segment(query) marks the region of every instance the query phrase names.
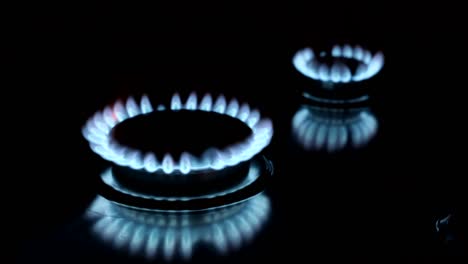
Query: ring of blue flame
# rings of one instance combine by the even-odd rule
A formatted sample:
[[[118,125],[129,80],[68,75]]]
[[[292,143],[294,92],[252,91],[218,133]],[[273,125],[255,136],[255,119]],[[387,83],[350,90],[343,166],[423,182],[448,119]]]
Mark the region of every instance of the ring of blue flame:
[[[293,65],[299,72],[308,77],[318,81],[336,83],[345,83],[362,81],[370,78],[377,74],[383,67],[384,63],[384,55],[380,51],[372,55],[370,51],[365,49],[358,45],[354,47],[347,44],[342,46],[336,45],[331,49],[331,56],[337,59],[340,58],[353,59],[357,61],[358,65],[355,72],[353,73],[348,65],[336,59],[330,66],[328,64],[319,62],[318,57],[326,55],[326,52],[316,54],[312,48],[305,48],[298,51],[293,58]]]
[[[165,154],[162,160],[158,160],[153,152],[144,153],[120,144],[111,136],[111,130],[120,123],[127,119],[157,111],[164,111],[166,107],[159,104],[155,111],[147,95],[142,96],[139,105],[132,96],[126,100],[125,104],[118,100],[112,107],[108,106],[103,110],[96,113],[89,119],[82,131],[83,135],[89,142],[91,149],[103,158],[116,164],[138,170],[143,169],[150,173],[161,173],[166,174],[177,173],[188,174],[195,171],[214,170],[221,170],[229,166],[233,166],[250,159],[261,151],[270,143],[273,133],[272,121],[267,118],[262,118],[259,111],[251,108],[246,102],[241,104],[234,98],[227,103],[225,96],[219,95],[215,101],[210,94],[206,94],[199,102],[196,94],[192,91],[184,104],[177,93],[171,98],[170,107],[171,111],[185,110],[214,112],[236,118],[251,128],[252,134],[245,140],[239,143],[233,144],[224,149],[208,148],[201,157],[196,157],[187,151],[181,154],[179,161],[175,161],[170,153]]]
[[[364,108],[355,110],[354,113],[347,116],[339,112],[344,110],[321,108],[316,108],[303,106],[297,111],[292,120],[292,125],[293,133],[297,141],[302,145],[305,150],[320,150],[325,149],[329,152],[334,152],[343,149],[350,143],[352,147],[357,148],[362,146],[368,142],[376,134],[378,127],[378,122],[374,115],[368,110]]]

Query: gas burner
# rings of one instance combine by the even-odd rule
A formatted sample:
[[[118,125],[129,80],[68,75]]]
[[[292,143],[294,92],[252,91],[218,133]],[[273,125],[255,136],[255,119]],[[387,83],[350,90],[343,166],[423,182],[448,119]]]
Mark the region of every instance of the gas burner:
[[[376,133],[378,126],[377,120],[369,109],[370,91],[364,81],[373,77],[381,70],[384,64],[384,54],[379,51],[374,54],[360,46],[347,45],[334,45],[330,50],[317,52],[310,48],[301,49],[293,56],[293,65],[301,74],[315,81],[320,85],[309,85],[302,90],[302,98],[304,105],[295,114],[292,121],[292,127],[293,133],[298,142],[307,150],[326,150],[330,152],[341,150],[348,146],[355,148],[365,145]]]
[[[192,256],[194,249],[200,245],[205,245],[216,250],[220,254],[228,253],[237,250],[244,244],[248,243],[266,222],[270,212],[270,201],[264,194],[259,194],[250,199],[232,206],[194,213],[180,213],[172,214],[142,211],[120,206],[115,204],[100,196],[95,199],[86,212],[86,218],[93,221],[92,231],[105,242],[112,245],[116,250],[125,250],[134,255],[140,255],[148,259],[158,259],[162,257],[167,260],[179,258],[188,259]]]
[[[314,80],[320,81],[324,83],[324,88],[332,89],[334,86],[329,84],[359,82],[370,78],[377,74],[382,68],[384,64],[384,57],[382,52],[378,52],[372,55],[370,51],[364,49],[360,46],[351,47],[347,44],[342,46],[336,45],[328,52],[324,51],[316,53],[312,48],[305,48],[297,52],[293,58],[293,64],[298,71],[304,75]]]
[[[378,127],[378,121],[368,108],[330,108],[316,107],[308,105],[303,105],[296,113],[293,118],[292,123],[293,134],[298,142],[307,150],[326,150],[330,152],[340,151],[349,145],[354,148],[362,147],[376,134]]]
[[[101,195],[119,205],[146,210],[164,212],[178,212],[197,211],[229,206],[243,201],[263,191],[265,179],[272,174],[272,163],[258,153],[269,144],[273,134],[272,124],[269,119],[262,118],[258,110],[253,110],[245,103],[241,104],[235,99],[231,99],[228,103],[223,95],[218,96],[215,101],[208,93],[199,102],[195,93],[190,94],[184,104],[176,92],[172,98],[168,107],[160,103],[155,111],[147,96],[142,97],[139,104],[131,97],[126,100],[125,104],[119,101],[112,107],[107,107],[90,118],[83,130],[83,134],[88,141],[93,151],[114,164],[101,175]],[[187,131],[187,123],[198,121],[200,128]],[[163,138],[158,142],[155,135]]]
[[[155,109],[146,95],[142,97],[139,104],[131,97],[126,100],[125,104],[120,101],[91,117],[83,129],[83,134],[90,144],[92,151],[114,164],[101,175],[99,195],[86,214],[95,221],[93,229],[97,236],[119,248],[127,248],[130,253],[142,253],[151,258],[161,253],[167,260],[178,254],[186,258],[191,257],[194,246],[203,241],[222,252],[239,247],[242,242],[247,242],[266,220],[270,209],[268,199],[262,194],[266,181],[272,174],[273,170],[271,162],[259,154],[271,141],[273,130],[271,121],[260,116],[259,110],[253,110],[247,103],[240,104],[235,98],[228,102],[222,94],[215,99],[207,93],[199,103],[196,93],[191,93],[184,104],[177,93],[173,96],[168,107],[160,103]],[[200,125],[200,133],[186,126],[187,120],[192,123],[195,119]],[[154,142],[155,135],[163,136],[163,142]],[[228,139],[229,143],[219,143],[219,138]],[[204,139],[210,141],[207,146],[199,143]],[[171,129],[164,130],[169,124]]]
[[[174,95],[168,108],[161,104],[154,110],[148,96],[142,96],[139,106],[133,97],[128,98],[124,104],[120,101],[116,102],[113,107],[108,106],[89,119],[83,130],[83,134],[90,144],[91,149],[103,158],[118,165],[136,170],[141,170],[151,174],[160,175],[184,175],[215,170],[219,171],[225,168],[235,166],[252,158],[268,145],[272,137],[273,130],[271,120],[262,118],[258,110],[254,110],[246,103],[241,104],[234,98],[228,103],[223,95],[218,96],[215,101],[210,94],[204,95],[199,104],[196,93],[190,93],[184,105],[178,93]],[[172,153],[166,153],[158,159],[156,153],[149,151],[145,152],[119,143],[113,136],[113,131],[127,120],[155,113],[167,112],[177,113],[185,111],[199,111],[222,115],[239,120],[249,127],[252,132],[247,139],[230,145],[222,149],[211,147],[205,150],[201,156],[196,156],[189,152],[183,152],[176,161]]]

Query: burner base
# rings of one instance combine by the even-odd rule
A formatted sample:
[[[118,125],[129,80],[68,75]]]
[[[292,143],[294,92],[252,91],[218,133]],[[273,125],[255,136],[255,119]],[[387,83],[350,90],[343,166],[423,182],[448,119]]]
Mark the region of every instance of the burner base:
[[[111,168],[101,175],[100,193],[103,197],[120,205],[143,210],[157,211],[176,212],[199,211],[216,208],[226,207],[234,205],[246,200],[262,192],[267,181],[273,172],[272,164],[269,160],[262,156],[257,156],[248,163],[248,173],[239,175],[244,178],[241,182],[218,191],[205,193],[204,195],[189,195],[183,196],[179,195],[175,196],[166,196],[158,193],[158,195],[150,195],[136,192],[127,188],[118,182],[113,174],[113,170]]]

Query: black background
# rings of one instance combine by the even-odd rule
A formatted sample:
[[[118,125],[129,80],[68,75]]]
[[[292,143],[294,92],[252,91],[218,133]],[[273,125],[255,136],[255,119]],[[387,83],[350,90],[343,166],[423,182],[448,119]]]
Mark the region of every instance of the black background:
[[[96,195],[96,179],[107,164],[91,152],[81,134],[81,128],[92,113],[120,98],[145,93],[166,99],[176,90],[186,95],[193,90],[231,95],[257,106],[274,121],[275,133],[273,141],[264,153],[275,164],[275,176],[267,191],[273,206],[271,220],[253,244],[230,257],[221,260],[235,263],[282,257],[286,261],[341,257],[374,260],[395,259],[441,260],[453,253],[437,240],[433,225],[436,218],[448,210],[462,208],[465,139],[464,134],[464,44],[458,12],[438,6],[415,6],[349,2],[301,5],[291,3],[230,5],[193,3],[170,7],[154,6],[122,6],[111,3],[102,3],[91,6],[40,4],[28,18],[28,31],[15,30],[14,79],[12,101],[21,112],[12,124],[14,135],[20,137],[19,146],[14,152],[15,174],[19,180],[21,197],[15,205],[18,210],[18,257],[23,262],[88,262],[97,259],[125,262],[129,260],[93,243],[77,220]],[[299,106],[299,90],[312,83],[296,72],[291,63],[292,56],[299,48],[347,42],[361,44],[372,50],[383,50],[386,58],[384,69],[371,81],[373,110],[379,121],[379,130],[375,139],[364,149],[337,154],[305,153],[291,138],[291,118]],[[205,255],[200,261],[212,259]]]

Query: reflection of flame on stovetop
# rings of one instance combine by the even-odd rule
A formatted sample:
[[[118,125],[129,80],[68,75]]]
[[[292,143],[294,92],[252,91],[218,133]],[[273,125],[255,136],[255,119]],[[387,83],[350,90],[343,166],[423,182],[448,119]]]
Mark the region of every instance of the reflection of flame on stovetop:
[[[349,146],[356,148],[364,146],[376,134],[378,127],[377,119],[367,108],[347,109],[339,109],[320,107],[306,106],[302,106],[296,113],[293,118],[292,123],[293,134],[298,142],[307,150],[326,150],[329,152],[335,152]]]
[[[266,222],[270,209],[269,199],[262,193],[244,202],[225,208],[208,210],[201,213],[192,214],[188,213],[161,213],[136,210],[117,205],[100,196],[96,198],[87,211],[86,217],[94,222],[92,231],[104,241],[111,244],[117,249],[124,249],[133,254],[139,254],[151,259],[162,255],[165,259],[171,259],[176,256],[180,256],[186,259],[190,258],[195,247],[200,244],[208,245],[220,253],[225,253],[237,249],[250,240]]]

